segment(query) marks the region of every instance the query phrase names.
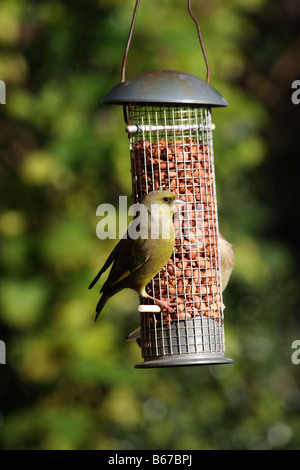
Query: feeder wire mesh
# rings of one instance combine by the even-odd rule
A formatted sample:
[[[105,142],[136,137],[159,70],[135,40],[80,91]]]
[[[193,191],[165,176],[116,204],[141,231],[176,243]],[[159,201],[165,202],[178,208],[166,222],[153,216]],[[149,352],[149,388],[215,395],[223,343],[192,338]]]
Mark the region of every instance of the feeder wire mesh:
[[[153,190],[170,189],[187,203],[181,213],[176,213],[174,218],[175,234],[175,245],[173,255],[167,264],[150,283],[149,294],[175,305],[173,314],[162,309],[160,313],[146,312],[141,313],[141,323],[143,340],[143,355],[144,359],[160,356],[189,353],[224,353],[223,304],[221,287],[218,222],[213,155],[211,109],[198,106],[185,107],[145,105],[134,103],[128,105],[127,114],[130,144],[133,197],[134,202],[139,202],[144,195]],[[145,304],[150,302],[146,299],[140,300]]]

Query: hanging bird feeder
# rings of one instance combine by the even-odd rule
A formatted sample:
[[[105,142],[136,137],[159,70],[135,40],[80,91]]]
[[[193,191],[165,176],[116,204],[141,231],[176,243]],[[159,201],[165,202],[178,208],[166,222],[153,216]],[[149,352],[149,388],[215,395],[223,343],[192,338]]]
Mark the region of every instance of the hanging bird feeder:
[[[164,301],[173,306],[174,312],[165,311],[147,299],[140,299],[140,343],[144,361],[134,367],[141,368],[228,363],[233,361],[225,357],[224,322],[220,264],[219,236],[212,133],[214,126],[211,119],[211,107],[227,107],[227,102],[209,83],[209,67],[198,22],[192,13],[190,0],[188,2],[188,10],[196,24],[207,68],[206,82],[184,72],[169,70],[146,71],[125,80],[125,66],[139,4],[137,0],[123,61],[121,82],[106,95],[102,102],[123,105],[130,148],[133,202],[139,202],[146,193],[155,190],[170,189],[187,203],[179,214],[175,214],[174,223],[176,234],[174,251],[167,265],[157,274],[148,287],[149,294]]]

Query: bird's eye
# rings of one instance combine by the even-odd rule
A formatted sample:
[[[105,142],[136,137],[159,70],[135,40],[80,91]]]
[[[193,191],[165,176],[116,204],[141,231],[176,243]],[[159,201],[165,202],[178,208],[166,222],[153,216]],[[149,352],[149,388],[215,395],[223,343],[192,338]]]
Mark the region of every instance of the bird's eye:
[[[168,203],[169,202],[169,198],[168,197],[164,197],[163,200],[164,202]]]

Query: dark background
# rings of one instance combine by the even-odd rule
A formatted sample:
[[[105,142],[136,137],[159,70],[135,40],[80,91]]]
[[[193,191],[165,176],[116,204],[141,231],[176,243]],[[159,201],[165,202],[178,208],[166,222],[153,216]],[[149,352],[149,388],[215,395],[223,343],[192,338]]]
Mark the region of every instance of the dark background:
[[[234,365],[150,370],[135,370],[134,365],[142,360],[136,343],[126,343],[125,337],[138,323],[138,298],[134,292],[124,291],[110,300],[97,323],[93,323],[97,293],[86,288],[116,242],[112,240],[99,241],[96,236],[96,207],[103,202],[118,205],[118,195],[131,195],[128,142],[121,107],[101,104],[101,100],[120,79],[121,64],[135,2],[131,0],[13,1],[0,3],[0,79],[5,81],[7,89],[6,104],[0,106],[0,274],[0,339],[6,342],[7,363],[0,368],[0,446],[4,449],[300,449],[300,413],[299,365],[292,363],[292,342],[299,339],[299,174],[297,166],[300,106],[291,102],[292,82],[300,77],[299,1],[235,0],[192,1],[193,9],[200,22],[211,68],[211,83],[229,102],[228,108],[213,110],[215,160],[220,228],[226,238],[235,245],[236,266],[224,296],[226,355],[234,360]],[[127,64],[127,77],[145,70],[167,68],[184,71],[205,79],[206,73],[195,26],[188,14],[184,0],[141,1]]]

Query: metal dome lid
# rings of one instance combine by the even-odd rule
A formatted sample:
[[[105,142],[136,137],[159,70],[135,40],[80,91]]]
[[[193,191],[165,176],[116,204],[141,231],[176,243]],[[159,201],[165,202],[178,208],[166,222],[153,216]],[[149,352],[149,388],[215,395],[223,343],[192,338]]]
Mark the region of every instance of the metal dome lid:
[[[186,73],[178,71],[163,69],[143,72],[127,79],[115,86],[104,98],[101,102],[112,104],[124,104],[132,102],[139,103],[151,103],[172,105],[182,105],[187,104],[204,105],[214,107],[221,107],[228,106],[227,102],[217,90],[204,81],[196,77]]]

